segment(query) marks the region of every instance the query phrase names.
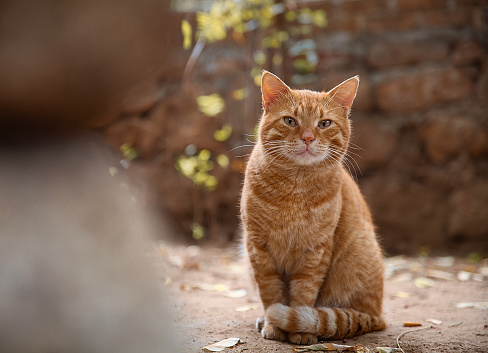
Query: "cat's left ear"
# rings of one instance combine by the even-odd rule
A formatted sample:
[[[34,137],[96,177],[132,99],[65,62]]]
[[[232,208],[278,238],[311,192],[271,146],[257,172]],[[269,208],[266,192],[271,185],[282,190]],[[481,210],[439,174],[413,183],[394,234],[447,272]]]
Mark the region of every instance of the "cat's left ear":
[[[338,85],[328,92],[329,98],[339,103],[343,108],[345,115],[349,116],[353,101],[356,96],[359,83],[359,76],[355,76]]]

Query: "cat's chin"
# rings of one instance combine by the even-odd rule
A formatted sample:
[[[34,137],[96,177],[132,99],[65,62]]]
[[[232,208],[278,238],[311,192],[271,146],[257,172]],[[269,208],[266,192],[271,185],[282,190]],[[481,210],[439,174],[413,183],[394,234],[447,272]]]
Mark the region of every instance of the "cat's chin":
[[[310,165],[317,164],[323,161],[324,157],[322,155],[315,153],[308,151],[310,150],[306,150],[304,151],[296,154],[294,159],[297,164],[301,165],[305,165],[309,166]]]

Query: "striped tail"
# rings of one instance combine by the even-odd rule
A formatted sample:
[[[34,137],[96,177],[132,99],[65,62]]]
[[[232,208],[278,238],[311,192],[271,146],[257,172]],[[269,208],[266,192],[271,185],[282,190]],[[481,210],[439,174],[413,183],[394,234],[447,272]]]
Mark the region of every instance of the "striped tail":
[[[266,311],[266,321],[270,324],[274,325],[287,332],[300,332],[313,334],[325,339],[340,339],[354,336],[373,331],[385,329],[386,325],[382,317],[372,316],[353,309],[319,307],[321,308],[301,307],[289,307],[282,304],[272,304]]]

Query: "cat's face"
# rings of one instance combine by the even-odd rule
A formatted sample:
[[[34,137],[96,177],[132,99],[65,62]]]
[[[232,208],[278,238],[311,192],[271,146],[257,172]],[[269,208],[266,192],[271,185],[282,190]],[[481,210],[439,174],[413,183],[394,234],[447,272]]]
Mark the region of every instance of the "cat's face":
[[[305,90],[292,90],[277,77],[269,72],[264,72],[261,86],[264,111],[260,126],[259,135],[265,153],[279,161],[285,161],[300,165],[312,165],[326,161],[340,161],[345,153],[350,137],[350,125],[348,117],[352,103],[355,97],[359,81],[357,76],[345,81],[341,84],[328,92],[316,92]]]

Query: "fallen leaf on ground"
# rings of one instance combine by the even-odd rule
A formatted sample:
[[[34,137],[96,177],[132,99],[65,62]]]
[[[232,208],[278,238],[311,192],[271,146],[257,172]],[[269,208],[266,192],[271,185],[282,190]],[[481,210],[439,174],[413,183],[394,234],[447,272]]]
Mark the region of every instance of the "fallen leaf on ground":
[[[457,274],[457,276],[458,280],[462,281],[466,281],[470,279],[472,275],[472,273],[471,272],[463,271],[459,271]]]
[[[308,346],[294,347],[293,350],[295,352],[321,351],[349,351],[359,353],[369,353],[370,351],[368,348],[361,345],[350,346],[346,345],[342,345],[331,343],[319,343],[321,344],[316,344]]]
[[[403,273],[396,276],[391,279],[394,282],[398,282],[411,281],[413,278],[413,274],[411,273]]]
[[[229,289],[227,285],[223,284],[208,284],[202,283],[197,286],[197,288],[199,288],[205,291],[214,291],[221,292],[228,291]]]
[[[485,267],[480,267],[479,269],[479,273],[484,276],[488,276],[488,267],[484,266]]]
[[[401,298],[407,298],[409,297],[409,293],[407,292],[400,291],[400,292],[395,293],[395,296]]]
[[[201,348],[205,351],[216,352],[218,352],[223,350],[226,348],[232,347],[239,343],[241,339],[237,338],[229,338],[223,340]]]
[[[441,320],[433,319],[428,319],[424,321],[429,322],[436,325],[441,325],[443,322]]]
[[[454,257],[450,256],[445,256],[447,257],[437,257],[435,263],[438,266],[445,267],[449,267],[453,266],[455,261]]]
[[[444,271],[434,270],[428,270],[427,272],[427,276],[430,277],[438,279],[447,280],[454,280],[456,277],[452,273]]]
[[[418,322],[413,322],[405,321],[403,324],[404,327],[413,327],[422,326],[422,324]]]
[[[433,280],[423,277],[419,277],[415,279],[415,285],[420,288],[425,288],[434,286],[435,282]]]
[[[467,302],[463,303],[457,303],[456,306],[458,308],[467,308],[484,309],[488,309],[488,302]]]
[[[376,347],[376,353],[394,353],[401,352],[403,351],[399,348],[393,347]]]
[[[257,309],[257,305],[248,305],[246,306],[237,307],[234,311],[241,312],[249,311]]]
[[[476,273],[473,273],[472,278],[473,280],[478,281],[483,281],[484,277],[484,275]]]
[[[234,298],[239,298],[243,297],[247,295],[247,291],[244,289],[239,289],[237,290],[230,291],[224,295],[227,297]]]

